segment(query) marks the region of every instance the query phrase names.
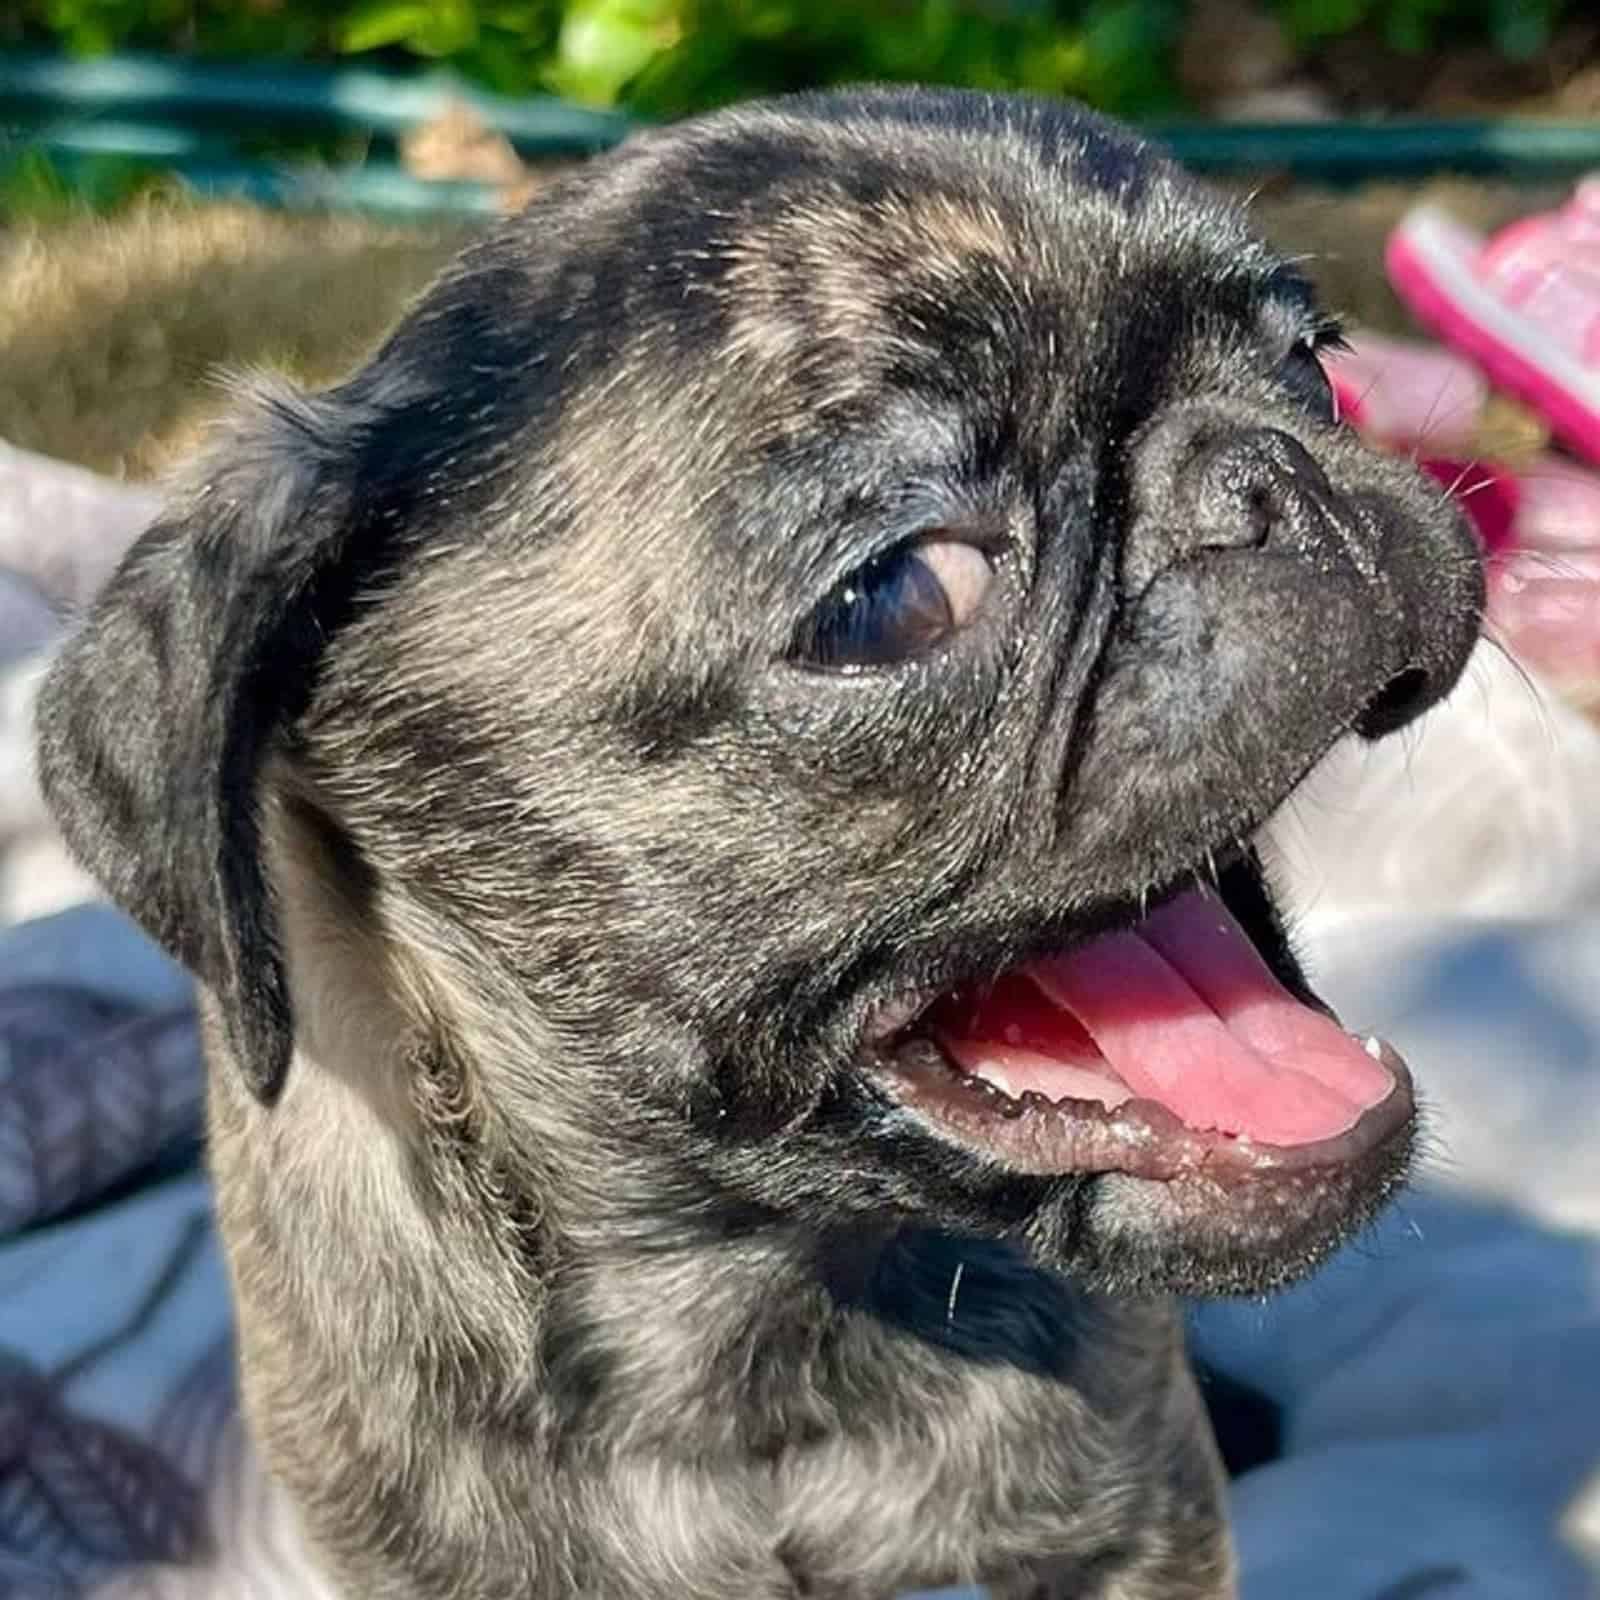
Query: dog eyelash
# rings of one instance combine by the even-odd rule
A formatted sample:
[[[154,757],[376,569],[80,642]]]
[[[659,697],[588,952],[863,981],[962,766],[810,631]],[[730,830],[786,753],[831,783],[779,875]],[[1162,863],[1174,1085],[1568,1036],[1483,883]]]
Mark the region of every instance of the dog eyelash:
[[[1311,353],[1319,355],[1325,352],[1342,353],[1347,352],[1352,348],[1341,320],[1337,316],[1328,315],[1318,319],[1301,337],[1301,341],[1305,344]]]
[[[1298,336],[1278,366],[1278,379],[1295,393],[1311,413],[1325,421],[1336,421],[1337,412],[1331,382],[1322,359],[1324,353],[1346,348],[1341,326],[1334,318],[1323,318]]]

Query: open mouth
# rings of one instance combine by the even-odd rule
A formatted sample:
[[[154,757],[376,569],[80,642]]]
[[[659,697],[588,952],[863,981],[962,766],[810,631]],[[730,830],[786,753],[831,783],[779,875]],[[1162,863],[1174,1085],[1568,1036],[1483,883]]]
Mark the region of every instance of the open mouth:
[[[1343,1165],[1380,1146],[1409,1125],[1414,1109],[1410,1077],[1398,1055],[1380,1039],[1352,1037],[1305,992],[1273,917],[1259,915],[1266,893],[1255,865],[1240,862],[1214,883],[1196,883],[1170,896],[1140,919],[1061,953],[1036,958],[981,985],[963,984],[881,1015],[867,1039],[872,1074],[895,1102],[966,1144],[1020,1171],[1051,1174],[1113,1172],[1154,1179],[1172,1179],[1204,1168],[1211,1176]]]

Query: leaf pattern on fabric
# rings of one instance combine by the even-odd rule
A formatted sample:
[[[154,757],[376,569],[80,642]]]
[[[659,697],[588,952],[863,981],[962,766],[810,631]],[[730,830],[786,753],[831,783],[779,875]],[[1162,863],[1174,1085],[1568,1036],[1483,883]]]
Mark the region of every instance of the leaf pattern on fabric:
[[[39,982],[0,988],[0,1093],[15,1073],[14,1059],[29,1060],[47,1052],[61,1053],[79,1046],[85,1039],[141,1015],[137,1008],[97,993],[70,985]]]
[[[208,1561],[183,1567],[171,1564],[128,1567],[88,1585],[84,1592],[86,1600],[341,1600],[327,1578],[317,1570],[302,1536],[297,1515],[285,1492],[265,1473],[240,1419],[235,1415],[225,1429],[206,1498],[215,1551]]]
[[[80,1590],[61,1573],[44,1568],[35,1562],[0,1551],[0,1600],[75,1600]]]
[[[74,1536],[95,1556],[110,1560],[184,1560],[194,1555],[201,1545],[201,1527],[196,1492],[147,1444],[108,1424],[61,1411],[40,1419],[35,1427],[25,1470],[42,1486]]]
[[[30,1561],[45,1561],[64,1574],[83,1572],[105,1562],[178,1561],[192,1558],[203,1544],[200,1494],[151,1445],[110,1424],[75,1413],[63,1400],[59,1385],[13,1353],[0,1351],[0,1548],[29,1551]]]
[[[0,1235],[45,1220],[94,1199],[200,1130],[203,1103],[203,1071],[196,1018],[189,1008],[144,1015],[68,986],[28,985],[0,992]]]

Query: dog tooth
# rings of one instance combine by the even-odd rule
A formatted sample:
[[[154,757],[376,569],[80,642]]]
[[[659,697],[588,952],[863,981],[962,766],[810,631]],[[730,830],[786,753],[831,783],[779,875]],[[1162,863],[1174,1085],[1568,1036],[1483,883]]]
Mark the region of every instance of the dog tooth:
[[[1376,1060],[1382,1060],[1383,1048],[1381,1040],[1375,1035],[1368,1035],[1362,1041],[1363,1048],[1368,1055]]]
[[[1003,1068],[985,1060],[973,1071],[972,1076],[992,1091],[1013,1099],[1010,1082]]]

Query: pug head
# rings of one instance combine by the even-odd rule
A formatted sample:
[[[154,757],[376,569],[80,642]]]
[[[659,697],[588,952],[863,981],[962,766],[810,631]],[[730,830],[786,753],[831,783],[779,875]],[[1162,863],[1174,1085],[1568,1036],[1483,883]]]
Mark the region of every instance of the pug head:
[[[68,838],[121,904],[204,979],[224,1026],[227,1078],[271,1106],[294,1076],[334,1070],[307,1034],[333,980],[294,932],[269,835],[313,840],[325,914],[359,933],[411,1043],[383,1057],[398,1121],[430,1115],[406,1072],[443,1082],[537,1200],[626,1189],[655,1226],[796,1225],[822,1234],[895,1220],[1011,1238],[1100,1289],[1256,1292],[1306,1269],[1367,1218],[1405,1173],[1415,1113],[1408,1073],[1388,1048],[1348,1037],[1305,986],[1255,844],[1259,830],[1336,740],[1390,734],[1450,689],[1475,638],[1482,577],[1466,525],[1407,465],[1371,454],[1336,421],[1318,352],[1336,336],[1301,276],[1251,235],[1242,216],[1125,132],[1062,104],[957,93],[867,90],[754,105],[635,139],[470,247],[346,384],[315,395],[258,385],[172,508],[136,546],[54,668],[40,704],[42,777]]]

